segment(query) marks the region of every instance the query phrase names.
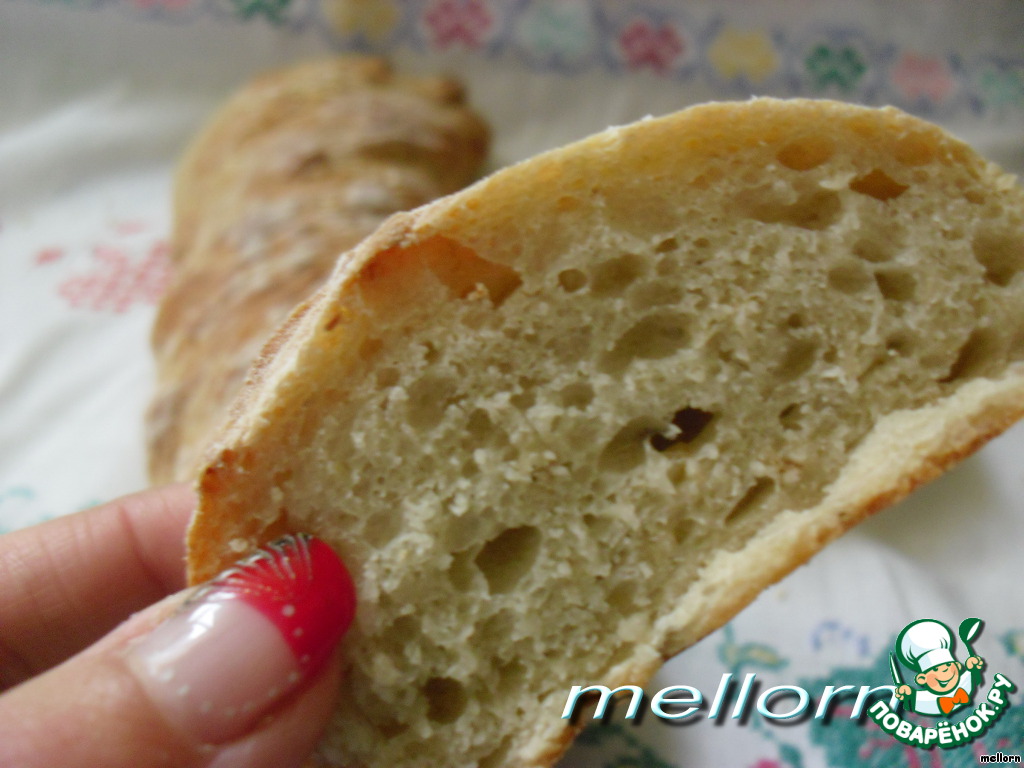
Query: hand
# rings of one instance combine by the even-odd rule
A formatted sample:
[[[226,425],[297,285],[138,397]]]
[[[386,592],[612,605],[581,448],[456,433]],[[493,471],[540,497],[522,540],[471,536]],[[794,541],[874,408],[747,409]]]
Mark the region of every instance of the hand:
[[[980,657],[976,656],[969,656],[965,663],[967,670],[979,669],[983,668],[984,664],[984,660]]]
[[[896,697],[901,701],[907,697],[912,695],[913,690],[908,684],[902,684],[896,689],[895,693]]]
[[[190,491],[181,485],[130,496],[103,506],[0,537],[0,692],[0,764],[29,768],[151,768],[278,768],[303,764],[332,712],[341,668],[336,648],[354,613],[354,589],[345,568],[323,541],[291,537],[262,551],[259,557],[197,589],[184,590],[184,531],[195,502]],[[296,577],[281,579],[282,570],[264,567],[285,561]],[[257,572],[262,590],[238,589]]]

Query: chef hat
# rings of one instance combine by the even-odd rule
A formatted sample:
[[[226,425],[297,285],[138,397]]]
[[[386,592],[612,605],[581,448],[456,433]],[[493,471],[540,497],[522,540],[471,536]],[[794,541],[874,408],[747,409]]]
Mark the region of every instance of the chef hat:
[[[936,666],[955,661],[952,652],[953,637],[951,630],[940,622],[924,618],[906,626],[897,639],[897,647],[902,660],[908,667],[915,668],[920,672],[924,672]]]

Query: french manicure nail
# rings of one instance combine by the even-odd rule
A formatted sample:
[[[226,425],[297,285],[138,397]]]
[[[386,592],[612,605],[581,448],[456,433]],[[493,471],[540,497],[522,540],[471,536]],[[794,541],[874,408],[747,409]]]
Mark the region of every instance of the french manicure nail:
[[[356,593],[347,570],[330,547],[319,539],[301,534],[282,538],[228,569],[203,587],[176,613],[131,649],[128,662],[148,694],[167,719],[199,742],[217,744],[243,736],[287,695],[322,668],[353,619]]]

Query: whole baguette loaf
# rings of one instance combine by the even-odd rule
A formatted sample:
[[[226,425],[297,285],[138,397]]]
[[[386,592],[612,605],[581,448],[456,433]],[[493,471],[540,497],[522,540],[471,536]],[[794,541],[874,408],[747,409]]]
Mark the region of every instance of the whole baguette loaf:
[[[327,765],[357,768],[544,766],[554,761],[573,736],[561,714],[571,684],[644,684],[663,661],[723,624],[760,592],[866,516],[897,500],[1001,431],[1024,413],[1024,194],[1011,178],[940,129],[891,108],[876,110],[830,102],[760,100],[702,106],[608,131],[496,173],[466,190],[390,220],[343,259],[324,288],[292,314],[265,350],[199,480],[200,502],[189,536],[191,579],[203,580],[262,542],[289,530],[313,531],[334,546],[353,570],[361,604],[345,643],[345,690],[320,754]]]
[[[154,484],[192,477],[206,442],[225,415],[255,357],[274,328],[327,278],[338,256],[378,227],[389,214],[417,206],[463,187],[476,178],[488,149],[488,129],[465,105],[461,87],[449,78],[399,76],[381,58],[343,57],[306,63],[260,77],[229,100],[192,144],[180,164],[175,186],[175,217],[172,236],[173,279],[160,308],[151,339],[157,362],[157,390],[148,415],[149,473]]]

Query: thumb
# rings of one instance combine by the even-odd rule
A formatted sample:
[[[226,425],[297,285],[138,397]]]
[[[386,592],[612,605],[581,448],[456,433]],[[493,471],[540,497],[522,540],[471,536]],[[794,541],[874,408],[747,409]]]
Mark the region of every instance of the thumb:
[[[303,764],[331,713],[341,670],[335,649],[355,613],[355,592],[350,576],[332,550],[321,540],[298,534],[278,540],[193,592],[180,593],[138,614],[95,645],[52,670],[9,691],[0,700],[0,763],[21,768],[40,768],[58,765],[68,768],[156,768],[281,768]]]

